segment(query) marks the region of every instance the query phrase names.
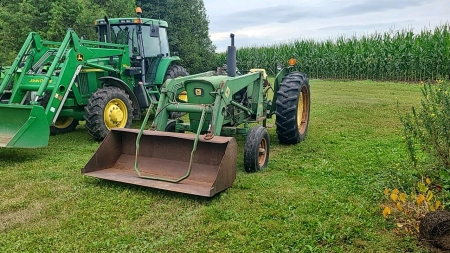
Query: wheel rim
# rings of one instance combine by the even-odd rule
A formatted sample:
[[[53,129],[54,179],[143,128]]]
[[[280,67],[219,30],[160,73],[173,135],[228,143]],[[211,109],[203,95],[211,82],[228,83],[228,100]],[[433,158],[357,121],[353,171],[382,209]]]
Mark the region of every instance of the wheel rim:
[[[110,100],[105,107],[104,112],[104,121],[107,128],[110,129],[116,127],[120,128],[124,128],[127,122],[128,117],[128,113],[127,108],[125,103],[120,99],[115,98],[115,99]]]
[[[70,126],[74,120],[74,118],[72,117],[58,117],[54,124],[55,127],[61,129],[62,129],[66,128]]]
[[[265,138],[263,138],[260,143],[259,147],[258,148],[258,163],[259,167],[265,166],[264,165],[266,160],[267,154],[267,142]]]
[[[308,91],[306,87],[307,86],[303,86],[302,90],[301,90],[298,102],[297,113],[297,122],[299,133],[302,134],[305,132],[307,125],[309,109],[308,107],[309,105],[309,100]]]

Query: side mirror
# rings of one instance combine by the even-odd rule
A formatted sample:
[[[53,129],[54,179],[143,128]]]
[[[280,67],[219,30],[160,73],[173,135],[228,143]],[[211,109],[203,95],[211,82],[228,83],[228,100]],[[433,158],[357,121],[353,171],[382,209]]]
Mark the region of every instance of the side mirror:
[[[150,28],[150,37],[159,37],[159,26],[157,25],[151,25]]]

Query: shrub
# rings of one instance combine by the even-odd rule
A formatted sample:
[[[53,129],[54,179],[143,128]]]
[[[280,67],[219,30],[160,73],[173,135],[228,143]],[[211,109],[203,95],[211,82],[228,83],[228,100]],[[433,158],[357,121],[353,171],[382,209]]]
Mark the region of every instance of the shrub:
[[[408,113],[400,118],[404,126],[404,133],[407,146],[412,161],[416,166],[418,159],[418,151],[420,150],[443,166],[443,171],[447,173],[450,171],[450,86],[448,81],[438,80],[436,84],[427,83],[421,87],[422,96],[420,109],[412,108],[412,113]]]

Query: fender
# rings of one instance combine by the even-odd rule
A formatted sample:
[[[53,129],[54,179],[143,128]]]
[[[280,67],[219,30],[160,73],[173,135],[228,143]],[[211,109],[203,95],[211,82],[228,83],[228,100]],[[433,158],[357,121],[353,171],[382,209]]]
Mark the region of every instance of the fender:
[[[166,57],[162,58],[158,66],[157,72],[154,83],[157,84],[161,84],[163,83],[166,72],[170,64],[175,61],[179,61],[181,59],[177,56],[173,56],[171,57]]]
[[[140,108],[138,100],[134,93],[128,85],[127,83],[126,83],[122,80],[118,78],[110,76],[105,76],[98,79],[103,82],[105,87],[106,86],[112,86],[120,88],[126,91],[126,92],[129,96],[133,104],[133,119],[138,121],[141,117],[141,108]]]

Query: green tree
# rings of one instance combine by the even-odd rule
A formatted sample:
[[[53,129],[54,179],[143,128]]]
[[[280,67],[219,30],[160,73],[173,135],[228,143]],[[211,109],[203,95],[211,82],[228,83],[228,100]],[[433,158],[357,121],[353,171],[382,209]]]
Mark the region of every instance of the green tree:
[[[169,42],[172,52],[177,52],[182,60],[181,63],[189,72],[196,73],[213,69],[215,66],[215,47],[209,37],[209,22],[204,5],[203,0],[186,0],[182,1],[176,0],[142,0],[137,3],[142,6],[143,12],[143,16],[149,18],[163,19],[169,23],[168,33],[169,37]]]
[[[114,17],[134,16],[135,2],[126,0],[74,0],[70,1],[58,0],[11,0],[6,3],[0,3],[0,64],[9,65],[17,54],[29,32],[35,31],[44,39],[58,41],[62,40],[68,28],[74,29],[79,35],[92,40],[96,40],[97,38],[94,26],[94,21],[105,16]]]

